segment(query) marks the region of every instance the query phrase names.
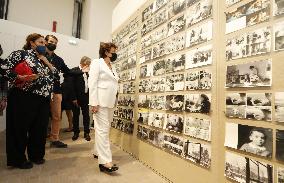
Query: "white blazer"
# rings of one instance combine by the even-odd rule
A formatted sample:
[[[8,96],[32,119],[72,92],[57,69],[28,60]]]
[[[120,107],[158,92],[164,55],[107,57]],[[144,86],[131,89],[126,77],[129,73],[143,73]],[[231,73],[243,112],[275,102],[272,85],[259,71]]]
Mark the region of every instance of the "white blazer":
[[[95,106],[99,105],[101,107],[105,107],[112,108],[115,106],[117,91],[118,93],[118,82],[119,78],[114,68],[112,68],[112,72],[105,62],[104,59],[100,58],[101,59],[94,59],[91,64],[90,67],[88,83],[89,91],[89,105],[91,106]]]

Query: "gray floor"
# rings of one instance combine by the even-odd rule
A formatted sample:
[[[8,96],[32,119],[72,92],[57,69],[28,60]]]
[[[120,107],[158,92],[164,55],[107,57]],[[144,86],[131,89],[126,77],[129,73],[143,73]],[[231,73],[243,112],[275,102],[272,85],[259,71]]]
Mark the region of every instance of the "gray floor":
[[[122,183],[161,183],[166,181],[157,175],[127,154],[116,147],[112,145],[113,158],[114,162],[118,164],[121,168],[116,173],[109,175],[100,172],[98,168],[97,160],[93,159],[91,155],[91,151],[93,146],[93,138],[91,142],[85,141],[82,137],[82,132],[80,138],[74,142],[71,139],[72,133],[61,133],[63,137],[62,140],[70,146],[66,149],[57,149],[46,147],[46,163],[43,165],[34,165],[34,168],[29,170],[9,169],[6,167],[5,146],[5,132],[0,132],[0,183],[41,183],[45,182],[52,183],[63,183],[67,182],[70,183],[74,182],[79,183]],[[93,133],[91,137],[95,137]]]

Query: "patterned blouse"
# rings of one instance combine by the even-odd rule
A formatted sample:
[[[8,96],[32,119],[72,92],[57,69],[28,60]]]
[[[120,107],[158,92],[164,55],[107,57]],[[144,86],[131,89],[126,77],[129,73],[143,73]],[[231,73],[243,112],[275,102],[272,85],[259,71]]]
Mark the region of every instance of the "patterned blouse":
[[[42,61],[41,62],[38,58],[35,51],[31,49],[32,50],[20,50],[12,52],[1,64],[0,62],[1,71],[5,77],[9,80],[9,89],[16,88],[20,89],[24,91],[39,95],[46,97],[50,97],[53,88],[53,84],[54,80],[59,78],[59,74],[58,70],[54,68],[52,72]],[[31,82],[27,82],[23,85],[20,86],[16,84],[17,75],[18,74],[13,71],[17,64],[24,60],[26,62],[33,72],[33,73],[38,75],[39,77]]]

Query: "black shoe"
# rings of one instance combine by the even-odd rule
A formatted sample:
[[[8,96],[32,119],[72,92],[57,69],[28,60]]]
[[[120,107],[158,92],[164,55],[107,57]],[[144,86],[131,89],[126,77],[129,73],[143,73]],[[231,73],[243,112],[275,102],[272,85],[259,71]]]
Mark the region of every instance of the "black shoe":
[[[106,172],[110,173],[118,170],[120,168],[118,166],[114,165],[113,166],[109,168],[104,166],[103,164],[99,164],[99,168],[101,172]]]
[[[77,140],[79,137],[79,133],[74,133],[73,137],[72,138],[73,141]]]
[[[26,161],[20,164],[9,164],[9,163],[6,165],[21,169],[29,169],[33,168],[33,164],[29,161]]]
[[[29,160],[35,164],[40,165],[45,163],[45,159],[41,159],[37,160]]]
[[[67,148],[67,144],[64,143],[60,141],[53,141],[50,143],[50,147],[61,148]]]
[[[90,141],[91,139],[90,135],[88,134],[90,133],[84,133],[84,136],[85,140]]]

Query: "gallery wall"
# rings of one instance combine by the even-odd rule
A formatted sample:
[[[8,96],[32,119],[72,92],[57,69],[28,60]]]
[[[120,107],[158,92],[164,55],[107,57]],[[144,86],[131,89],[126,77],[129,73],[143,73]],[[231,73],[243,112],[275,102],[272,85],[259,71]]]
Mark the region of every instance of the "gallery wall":
[[[113,32],[113,40],[119,47],[118,52],[119,56],[115,66],[120,75],[120,86],[117,109],[114,115],[111,137],[112,141],[170,181],[175,182],[269,182],[283,182],[284,154],[284,129],[283,125],[284,73],[282,68],[284,37],[284,19],[282,15],[284,6],[282,1],[274,0],[157,0],[146,2]]]

